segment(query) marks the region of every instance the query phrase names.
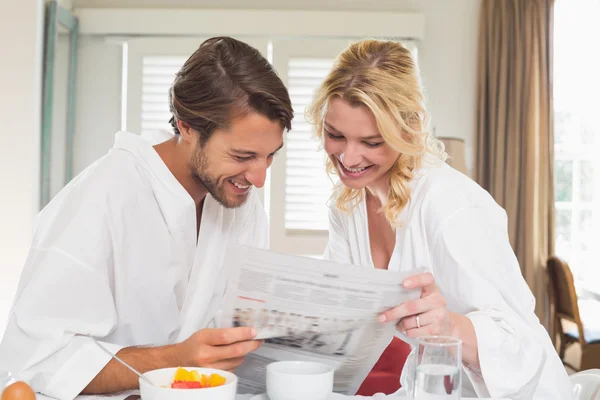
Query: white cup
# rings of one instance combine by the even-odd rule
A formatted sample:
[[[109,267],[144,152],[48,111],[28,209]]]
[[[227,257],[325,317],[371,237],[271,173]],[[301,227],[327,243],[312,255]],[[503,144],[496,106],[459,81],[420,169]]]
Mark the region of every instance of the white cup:
[[[330,366],[322,363],[302,361],[283,361],[269,364],[267,368],[266,378],[267,392],[270,400],[327,400],[333,390],[334,369]]]

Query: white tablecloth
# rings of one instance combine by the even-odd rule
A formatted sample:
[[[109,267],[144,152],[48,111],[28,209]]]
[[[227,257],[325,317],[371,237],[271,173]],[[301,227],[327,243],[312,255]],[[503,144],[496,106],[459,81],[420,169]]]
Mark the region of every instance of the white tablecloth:
[[[392,395],[387,396],[382,394],[379,394],[371,397],[359,396],[346,396],[338,394],[334,394],[331,396],[331,400],[339,400],[362,399],[369,399],[380,400],[378,399],[387,400],[412,400],[412,397]],[[238,395],[235,400],[247,400],[251,399],[254,395]],[[496,398],[492,399],[488,398],[482,398],[478,400],[510,400],[508,399],[504,399]],[[466,398],[462,397],[463,400],[477,400],[472,398]]]
[[[401,400],[411,400],[412,397],[393,395],[388,396],[381,394],[376,395],[372,397],[356,396],[346,396],[338,394],[332,394],[332,400],[369,399],[380,400],[378,399]],[[114,396],[78,396],[76,400],[122,400],[130,394],[134,394],[137,392],[130,392]],[[254,395],[238,395],[235,400],[250,400]],[[53,400],[55,399],[39,394],[37,396],[37,400]],[[482,398],[482,400],[508,400],[510,399],[490,398]],[[476,400],[472,398],[463,398],[463,400]]]

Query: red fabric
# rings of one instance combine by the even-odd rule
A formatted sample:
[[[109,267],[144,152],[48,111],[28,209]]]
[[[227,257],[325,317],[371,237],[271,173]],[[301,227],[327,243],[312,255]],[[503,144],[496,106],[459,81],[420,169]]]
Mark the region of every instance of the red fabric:
[[[410,352],[410,346],[396,337],[395,336],[381,356],[358,390],[357,394],[364,396],[372,396],[377,393],[391,394],[395,392],[401,387],[400,382],[400,377],[403,367]]]

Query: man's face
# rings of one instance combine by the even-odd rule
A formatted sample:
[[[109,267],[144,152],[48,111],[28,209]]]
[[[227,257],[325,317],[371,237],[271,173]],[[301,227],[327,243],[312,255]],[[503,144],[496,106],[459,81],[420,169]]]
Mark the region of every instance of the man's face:
[[[272,121],[260,114],[251,112],[246,115],[235,119],[227,130],[216,130],[207,142],[202,147],[198,144],[192,154],[190,161],[190,172],[195,181],[204,186],[208,191],[219,203],[228,208],[234,208],[243,205],[247,199],[252,186],[260,187],[264,185],[267,170],[271,165],[274,155],[283,145],[283,128],[279,121]]]

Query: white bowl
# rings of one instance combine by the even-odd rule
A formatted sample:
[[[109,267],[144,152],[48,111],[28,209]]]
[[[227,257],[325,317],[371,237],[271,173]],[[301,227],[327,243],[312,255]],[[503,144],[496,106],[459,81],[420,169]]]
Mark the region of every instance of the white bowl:
[[[333,389],[334,375],[334,369],[330,366],[322,363],[303,361],[282,361],[272,363],[267,366],[266,381],[268,395],[270,400],[326,400],[331,394]]]
[[[154,387],[141,378],[139,379],[140,389],[140,393],[143,400],[235,400],[237,385],[237,377],[233,374],[229,372],[215,369],[205,368],[183,367],[189,371],[196,370],[200,375],[204,374],[209,375],[215,373],[227,379],[225,385],[210,388],[188,389],[174,389],[170,388],[175,372],[178,368],[168,368],[153,370],[143,374],[146,377],[156,385]]]

